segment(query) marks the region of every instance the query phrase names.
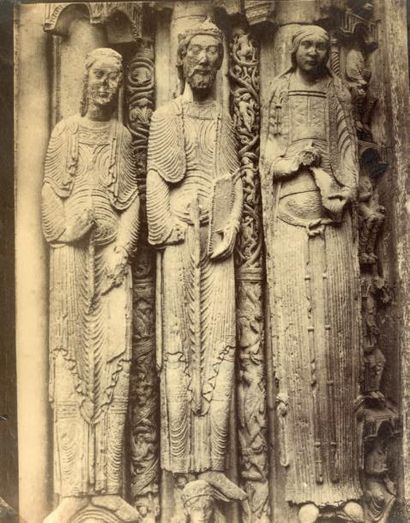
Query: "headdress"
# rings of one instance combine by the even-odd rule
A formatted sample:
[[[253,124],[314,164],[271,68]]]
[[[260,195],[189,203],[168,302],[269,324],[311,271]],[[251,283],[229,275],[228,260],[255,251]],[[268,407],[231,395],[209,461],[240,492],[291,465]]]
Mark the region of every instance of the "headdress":
[[[320,26],[314,25],[308,25],[301,28],[293,35],[292,40],[292,46],[291,50],[292,56],[296,52],[298,48],[301,41],[305,38],[315,36],[324,39],[328,43],[330,42],[330,38],[328,32]]]
[[[222,42],[223,40],[223,34],[221,30],[211,21],[209,17],[204,20],[205,21],[179,34],[178,37],[179,44],[183,43],[186,40],[190,41],[193,36],[202,35],[209,35],[214,37]]]
[[[198,479],[187,483],[184,488],[182,492],[182,500],[184,505],[188,503],[193,499],[201,497],[209,497],[214,498],[215,494],[215,490],[207,481]]]
[[[183,58],[185,57],[187,48],[191,40],[194,36],[203,35],[213,36],[218,42],[220,50],[220,56],[222,62],[223,54],[223,34],[221,30],[207,17],[202,23],[196,25],[191,28],[186,30],[178,35],[178,44],[177,63],[177,67],[181,67]]]
[[[122,58],[121,54],[110,48],[96,48],[87,54],[85,61],[85,67],[87,71],[94,63],[97,59],[104,58],[112,58],[117,60],[119,66],[122,70]]]

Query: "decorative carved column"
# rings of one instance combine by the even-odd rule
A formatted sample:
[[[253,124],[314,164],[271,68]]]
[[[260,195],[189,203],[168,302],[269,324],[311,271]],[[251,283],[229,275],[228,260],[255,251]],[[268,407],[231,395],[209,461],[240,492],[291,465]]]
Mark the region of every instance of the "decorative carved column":
[[[130,491],[131,501],[141,515],[141,521],[154,521],[159,514],[159,403],[159,381],[157,375],[155,361],[155,254],[147,241],[147,230],[145,200],[146,174],[146,160],[149,126],[154,104],[154,52],[152,40],[139,38],[135,54],[128,65],[126,77],[126,96],[128,112],[128,127],[133,137],[134,148],[141,202],[141,226],[137,252],[133,266],[134,297],[133,302],[133,355],[131,373],[129,421],[130,477]]]
[[[259,101],[259,50],[257,40],[246,30],[241,27],[235,27],[231,41],[229,75],[231,82],[231,97],[233,117],[238,139],[244,194],[244,204],[241,226],[238,236],[236,250],[237,309],[237,322],[239,365],[237,392],[240,475],[241,485],[247,493],[252,515],[252,522],[270,522],[268,471],[268,453],[266,394],[266,376],[264,346],[263,278],[262,259],[263,251],[260,184],[258,171],[260,110]]]

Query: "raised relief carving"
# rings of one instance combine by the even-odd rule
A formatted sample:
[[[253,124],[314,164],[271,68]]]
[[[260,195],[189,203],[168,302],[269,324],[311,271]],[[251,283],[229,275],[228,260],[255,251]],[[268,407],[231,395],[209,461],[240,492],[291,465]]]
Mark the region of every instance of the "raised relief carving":
[[[369,86],[371,78],[370,54],[376,47],[375,38],[369,38],[372,34],[372,23],[370,19],[373,10],[370,2],[351,2],[352,10],[367,20],[360,20],[353,30],[344,34],[348,48],[345,59],[345,76],[352,94],[355,124],[359,144],[360,170],[359,197],[358,203],[359,253],[361,276],[362,324],[364,360],[364,372],[361,398],[358,404],[358,413],[360,420],[363,447],[361,465],[364,496],[365,521],[370,523],[387,522],[397,499],[396,489],[388,465],[388,455],[391,442],[400,434],[399,418],[395,406],[386,398],[381,389],[381,383],[386,362],[386,358],[380,347],[379,312],[392,301],[391,291],[383,276],[382,260],[378,257],[378,247],[385,219],[385,208],[379,203],[378,184],[387,167],[382,148],[375,144],[371,127],[373,113],[378,101],[372,94]]]
[[[235,324],[235,288],[233,252],[242,212],[242,186],[233,127],[230,117],[215,100],[214,83],[223,58],[222,32],[208,20],[180,35],[178,50],[178,66],[185,86],[183,95],[157,110],[152,117],[148,149],[147,210],[150,243],[158,249],[157,276],[157,361],[161,382],[161,467],[175,476],[188,474],[196,478],[205,471],[225,472],[233,389],[235,385],[236,331]],[[185,515],[176,513],[177,521]]]
[[[45,523],[85,521],[82,510],[100,514],[97,519],[104,521],[132,522],[137,520],[139,514],[122,497],[124,428],[127,410],[131,353],[132,288],[130,260],[137,242],[139,202],[130,132],[113,116],[118,103],[118,92],[122,79],[122,56],[110,48],[92,50],[86,58],[82,100],[80,114],[60,121],[53,130],[46,157],[42,200],[43,230],[50,247],[50,394],[54,415],[54,489],[59,498],[59,506],[46,518]],[[105,518],[104,513],[109,513],[111,519]]]
[[[235,253],[237,277],[237,326],[239,350],[238,415],[241,484],[248,495],[253,521],[266,522],[270,521],[268,470],[267,417],[264,345],[264,333],[262,249],[263,235],[262,228],[260,182],[258,169],[259,155],[259,128],[260,124],[259,105],[259,51],[257,42],[250,34],[241,28],[235,28],[231,44],[229,75],[231,80],[231,99],[233,119],[238,139],[244,197],[243,211]]]
[[[127,18],[131,26],[133,38],[136,39],[141,36],[142,28],[142,5],[135,2],[124,2],[118,1],[116,2],[71,2],[66,3],[58,2],[52,2],[45,4],[45,15],[44,30],[61,35],[65,34],[67,30],[67,26],[61,15],[68,8],[76,7],[81,9],[83,5],[87,10],[91,24],[104,24],[116,15],[121,14]]]
[[[317,521],[320,517],[343,518],[349,521],[363,521],[363,511],[358,501],[361,497],[359,470],[360,449],[358,427],[355,415],[355,402],[358,397],[361,364],[358,241],[354,226],[354,206],[357,197],[359,169],[349,92],[340,79],[326,68],[330,50],[330,38],[325,30],[317,26],[303,26],[293,35],[291,51],[292,67],[274,80],[270,101],[268,118],[263,135],[261,173],[272,342],[272,355],[278,394],[279,438],[281,462],[286,476],[286,501],[300,506],[298,516],[300,523]]]
[[[154,522],[159,514],[159,381],[157,375],[155,361],[155,256],[153,248],[148,245],[145,201],[147,152],[149,127],[154,105],[154,53],[152,41],[145,39],[140,39],[137,44],[137,49],[127,68],[126,85],[126,93],[128,109],[128,127],[132,136],[141,206],[141,220],[138,247],[138,255],[133,264],[133,286],[134,290],[133,309],[133,355],[131,369],[130,398],[129,406],[130,412],[130,491],[133,504],[139,512],[141,523]]]

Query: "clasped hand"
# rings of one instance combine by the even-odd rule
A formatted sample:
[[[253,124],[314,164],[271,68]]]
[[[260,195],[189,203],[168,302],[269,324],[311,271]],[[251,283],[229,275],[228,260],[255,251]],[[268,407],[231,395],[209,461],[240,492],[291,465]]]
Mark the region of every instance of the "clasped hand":
[[[84,237],[91,229],[95,223],[95,216],[94,211],[91,207],[83,210],[80,214],[75,215],[70,219],[67,222],[63,236],[64,240],[68,242],[78,241]]]

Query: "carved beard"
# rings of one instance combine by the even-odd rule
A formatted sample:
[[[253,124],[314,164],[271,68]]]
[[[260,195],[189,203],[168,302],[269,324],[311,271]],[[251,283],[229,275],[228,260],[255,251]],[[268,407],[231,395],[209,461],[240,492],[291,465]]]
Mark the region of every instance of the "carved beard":
[[[185,72],[186,81],[191,87],[194,90],[205,92],[209,91],[212,87],[215,81],[217,70],[216,68],[208,68],[203,71],[198,71],[198,68],[194,68]]]

